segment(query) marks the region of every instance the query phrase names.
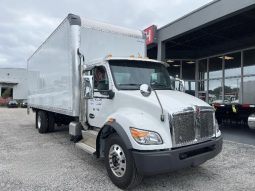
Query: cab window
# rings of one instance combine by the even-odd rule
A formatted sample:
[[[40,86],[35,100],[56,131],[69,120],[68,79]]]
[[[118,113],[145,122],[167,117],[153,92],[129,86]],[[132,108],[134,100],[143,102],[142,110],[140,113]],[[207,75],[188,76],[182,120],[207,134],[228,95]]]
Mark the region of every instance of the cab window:
[[[109,82],[107,74],[105,67],[101,66],[97,67],[95,67],[94,72],[94,88],[99,91],[104,90],[109,90]]]

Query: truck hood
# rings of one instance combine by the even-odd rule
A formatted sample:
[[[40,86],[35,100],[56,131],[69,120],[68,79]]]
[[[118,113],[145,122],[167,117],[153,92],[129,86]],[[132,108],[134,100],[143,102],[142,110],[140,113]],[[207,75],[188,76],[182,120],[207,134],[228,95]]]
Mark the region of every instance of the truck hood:
[[[205,102],[204,101],[197,98],[188,94],[182,92],[171,90],[156,90],[157,93],[160,101],[163,107],[163,109],[169,113],[173,113],[181,111],[186,108],[194,106],[205,106],[210,107],[210,105]],[[139,92],[141,91],[121,91],[122,96],[121,97],[128,102],[130,104],[135,104],[138,108],[143,110],[143,108],[147,110],[146,111],[150,110],[150,104],[152,107],[151,109],[156,108],[154,107],[160,108],[160,106],[156,97],[155,92],[152,91],[150,96],[149,97],[145,97]],[[130,98],[130,102],[128,100],[129,100]]]
[[[210,105],[205,102],[204,101],[193,96],[182,92],[169,90],[156,90],[157,93],[162,105],[164,109],[165,111],[166,109],[169,113],[176,112],[177,112],[184,109],[188,107],[198,106],[202,107],[203,106],[210,107]],[[154,93],[153,91],[152,93]]]

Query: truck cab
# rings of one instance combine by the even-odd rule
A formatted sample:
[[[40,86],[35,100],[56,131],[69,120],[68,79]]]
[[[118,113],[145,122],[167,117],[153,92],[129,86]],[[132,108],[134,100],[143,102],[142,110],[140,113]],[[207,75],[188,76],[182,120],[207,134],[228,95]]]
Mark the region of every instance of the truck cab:
[[[214,109],[202,100],[174,89],[173,88],[171,79],[168,74],[165,63],[154,60],[134,57],[124,58],[108,56],[100,61],[91,62],[84,68],[82,77],[83,85],[82,102],[84,106],[83,110],[88,111],[83,115],[82,139],[76,143],[78,147],[99,157],[105,158],[107,171],[112,181],[118,186],[124,188],[131,185],[130,181],[134,178],[131,174],[135,174],[139,182],[141,177],[145,175],[152,175],[160,173],[173,171],[182,168],[192,166],[196,166],[215,156],[221,151],[222,145],[222,138],[214,114]],[[78,125],[70,125],[70,132],[77,132]]]

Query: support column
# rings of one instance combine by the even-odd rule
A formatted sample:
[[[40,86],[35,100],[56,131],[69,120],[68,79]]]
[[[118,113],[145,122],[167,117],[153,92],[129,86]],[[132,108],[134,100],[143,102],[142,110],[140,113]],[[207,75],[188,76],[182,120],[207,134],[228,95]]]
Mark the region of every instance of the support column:
[[[224,53],[222,61],[222,100],[224,104],[225,96],[225,59],[224,59],[226,55]]]
[[[210,61],[208,57],[207,59],[207,77],[206,84],[207,82],[206,96],[206,102],[209,103],[209,99],[210,95],[209,94],[209,76],[210,78],[209,73],[209,63],[210,65],[209,61]]]
[[[243,68],[244,64],[244,54],[242,50],[241,53],[241,81],[240,85],[239,89],[240,87],[239,93],[240,91],[239,95],[240,93],[239,98],[239,103],[242,104],[243,104],[243,78],[244,72]]]
[[[199,81],[198,83],[199,79],[199,65],[198,60],[194,61],[196,62],[195,65],[195,96],[198,97],[198,92],[199,90],[198,85]]]
[[[165,55],[166,52],[165,47],[165,43],[160,41],[161,42],[158,42],[157,58],[157,60],[162,61],[166,61],[165,58],[166,60]]]

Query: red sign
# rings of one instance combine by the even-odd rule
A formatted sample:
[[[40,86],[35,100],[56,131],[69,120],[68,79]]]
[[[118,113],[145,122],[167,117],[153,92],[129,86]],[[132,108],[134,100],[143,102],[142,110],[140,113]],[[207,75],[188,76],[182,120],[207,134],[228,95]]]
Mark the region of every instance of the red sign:
[[[153,25],[149,27],[144,30],[144,31],[146,35],[146,45],[148,45],[154,43],[155,43],[155,39],[156,41],[155,36],[157,28],[157,26]]]

